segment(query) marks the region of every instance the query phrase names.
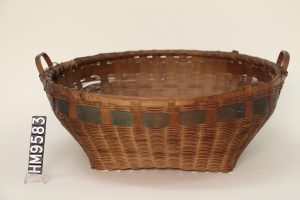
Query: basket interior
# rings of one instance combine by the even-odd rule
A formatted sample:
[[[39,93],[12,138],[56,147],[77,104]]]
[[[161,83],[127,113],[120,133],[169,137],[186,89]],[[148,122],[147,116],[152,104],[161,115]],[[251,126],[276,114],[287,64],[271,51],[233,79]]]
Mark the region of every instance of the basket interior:
[[[268,82],[276,76],[275,70],[269,66],[261,66],[251,63],[222,58],[213,58],[197,56],[177,55],[162,55],[158,56],[148,55],[143,56],[133,56],[126,58],[101,60],[97,60],[84,65],[74,66],[65,70],[61,70],[58,74],[51,78],[54,82],[65,86],[83,90],[105,94],[125,96],[164,97],[198,97],[214,95],[233,91],[241,88],[247,85],[256,85]]]

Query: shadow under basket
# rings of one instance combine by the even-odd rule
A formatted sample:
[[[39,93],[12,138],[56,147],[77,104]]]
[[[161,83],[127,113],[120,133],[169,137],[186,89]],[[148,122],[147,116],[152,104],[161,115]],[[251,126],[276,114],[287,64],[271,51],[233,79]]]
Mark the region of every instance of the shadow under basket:
[[[82,147],[89,159],[92,168],[111,170],[119,169],[168,168],[201,171],[228,172],[232,170],[242,152],[274,111],[282,86],[287,75],[287,69],[289,61],[289,54],[285,51],[281,51],[276,64],[260,58],[240,54],[236,51],[231,52],[182,50],[153,50],[149,51],[133,51],[117,53],[110,53],[78,58],[69,61],[54,65],[45,52],[36,56],[36,64],[45,90],[55,114],[62,124]],[[44,71],[41,60],[42,56],[49,67]]]

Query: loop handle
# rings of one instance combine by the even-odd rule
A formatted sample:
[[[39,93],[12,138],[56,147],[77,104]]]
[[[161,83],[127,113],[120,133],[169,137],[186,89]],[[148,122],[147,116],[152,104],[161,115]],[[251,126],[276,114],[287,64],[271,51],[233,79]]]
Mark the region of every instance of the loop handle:
[[[44,75],[45,71],[42,65],[41,58],[42,57],[43,57],[47,64],[50,69],[53,65],[53,64],[50,58],[49,57],[46,53],[43,52],[39,54],[35,57],[35,62],[40,75]]]
[[[276,64],[280,66],[283,72],[287,72],[287,69],[289,64],[290,56],[288,52],[284,50],[282,50],[279,55],[277,61],[277,63]]]

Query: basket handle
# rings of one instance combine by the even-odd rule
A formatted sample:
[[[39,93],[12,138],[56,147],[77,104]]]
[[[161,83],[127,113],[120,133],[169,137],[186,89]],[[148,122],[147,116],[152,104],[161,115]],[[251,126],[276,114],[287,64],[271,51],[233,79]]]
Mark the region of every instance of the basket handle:
[[[290,56],[288,52],[284,50],[282,50],[279,55],[277,61],[277,63],[275,64],[279,65],[284,73],[287,73],[288,63],[289,65]]]
[[[40,75],[44,75],[45,71],[42,65],[41,58],[42,57],[43,57],[47,64],[50,69],[53,65],[53,64],[51,60],[47,54],[43,52],[39,54],[35,57],[35,62],[39,73]]]

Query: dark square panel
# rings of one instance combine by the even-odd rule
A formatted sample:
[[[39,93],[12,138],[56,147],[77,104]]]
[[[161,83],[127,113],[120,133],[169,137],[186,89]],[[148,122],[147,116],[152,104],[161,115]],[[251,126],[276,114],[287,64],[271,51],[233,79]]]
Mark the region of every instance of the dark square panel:
[[[143,113],[142,116],[142,120],[143,124],[145,127],[154,128],[162,128],[168,126],[169,121],[169,117],[167,113]]]
[[[239,118],[243,118],[245,115],[245,107],[244,103],[234,103],[236,104],[225,105],[219,108],[218,107],[217,114],[217,121],[226,121],[235,119]]]
[[[115,125],[132,125],[132,113],[125,111],[112,110],[111,112],[111,116],[112,124]]]
[[[253,100],[253,114],[257,115],[260,114],[264,113],[269,111],[269,107],[270,97],[268,96],[264,96],[266,97],[263,97]]]
[[[206,111],[204,110],[192,110],[194,111],[190,111],[180,112],[180,124],[183,125],[191,125],[203,123],[205,120]]]
[[[63,100],[57,99],[55,99],[55,112],[57,113],[61,113],[67,116],[69,116],[69,103]]]
[[[101,114],[99,109],[95,107],[88,106],[82,105],[77,105],[77,118],[80,120],[92,123],[101,123]]]

